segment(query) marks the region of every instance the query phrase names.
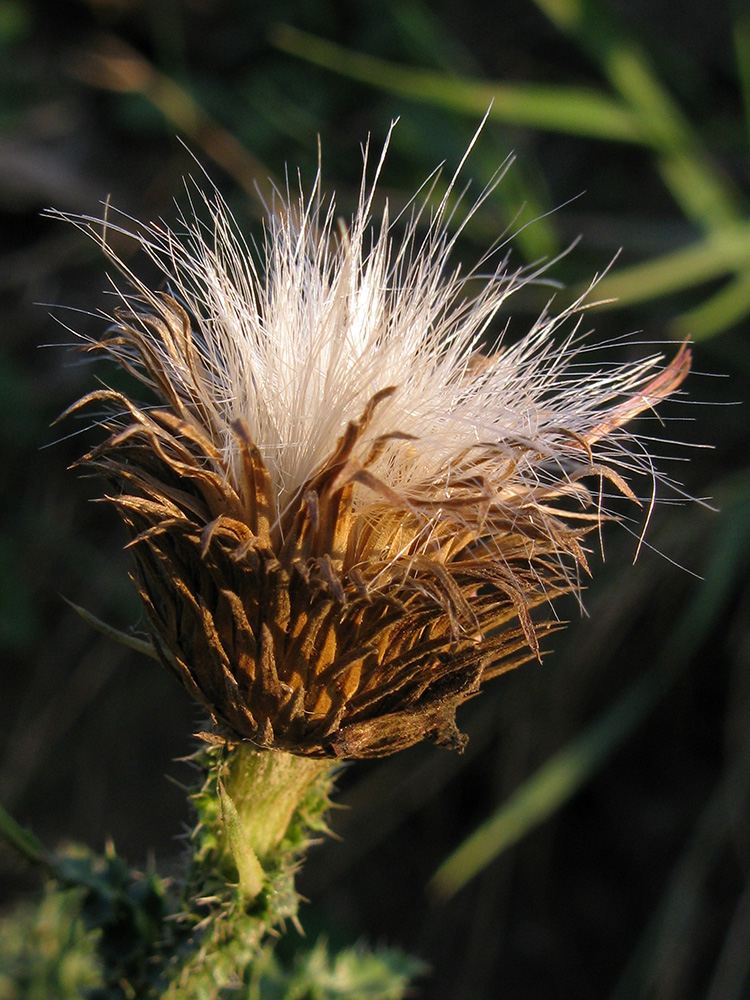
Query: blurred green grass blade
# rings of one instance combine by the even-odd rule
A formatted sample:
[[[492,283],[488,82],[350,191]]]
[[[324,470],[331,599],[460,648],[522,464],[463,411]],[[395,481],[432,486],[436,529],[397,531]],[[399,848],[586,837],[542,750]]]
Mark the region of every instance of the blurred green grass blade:
[[[63,595],[63,600],[89,625],[105,636],[123,645],[147,656],[157,661],[161,662],[152,642],[148,640],[140,639],[128,633],[123,632],[104,622],[84,608],[67,599]]]
[[[388,0],[388,13],[416,60],[427,62],[444,71],[466,75],[475,74],[478,70],[477,63],[470,50],[461,41],[426,4],[417,0]]]
[[[551,208],[540,196],[540,192],[547,193],[542,180],[537,185],[530,180],[527,163],[516,162],[503,180],[504,208],[512,210],[503,216],[504,225],[511,227],[513,244],[528,262],[539,262],[554,259],[562,252],[561,242],[552,221]],[[481,175],[488,180],[491,176],[491,163],[485,163]],[[499,226],[487,234],[491,242],[497,241]],[[493,220],[487,219],[491,228]],[[480,158],[480,171],[483,163]]]
[[[718,292],[700,305],[676,318],[669,325],[670,334],[677,339],[689,338],[694,341],[707,340],[746,318],[750,313],[750,271],[745,271],[733,278]]]
[[[650,674],[636,685],[579,738],[555,755],[509,797],[500,808],[450,855],[434,875],[429,886],[430,893],[442,901],[450,898],[497,857],[561,807],[607,759],[655,702],[659,688],[654,675]]]
[[[555,755],[511,795],[505,803],[446,859],[431,880],[429,890],[437,899],[449,899],[500,854],[555,812],[598,771],[625,739],[657,704],[703,637],[707,634],[731,595],[737,576],[743,571],[745,555],[750,539],[750,521],[746,505],[740,505],[739,512],[724,520],[721,533],[714,546],[705,579],[699,582],[652,668],[577,738]]]
[[[28,37],[33,27],[33,18],[27,4],[13,0],[0,0],[0,51]]]
[[[750,264],[750,222],[743,222],[708,235],[689,246],[620,270],[607,276],[596,286],[597,296],[603,299],[616,299],[618,306],[640,303],[665,295],[677,292],[732,273]]]
[[[513,229],[515,245],[527,261],[540,261],[554,258],[561,252],[562,246],[551,215],[554,208],[542,170],[534,170],[535,160],[532,150],[524,149],[522,154],[504,178],[498,200],[505,224]],[[470,75],[480,73],[480,68],[473,57],[424,3],[390,0],[389,12],[406,45],[417,57],[447,73]],[[504,150],[498,154],[483,143],[472,155],[472,171],[482,183],[491,183],[499,163],[508,155]],[[493,242],[499,233],[493,211],[487,220],[488,238]]]
[[[740,211],[735,193],[716,168],[698,136],[654,71],[644,50],[628,36],[612,14],[610,7],[599,0],[535,0],[537,5],[561,31],[573,38],[600,68],[614,90],[622,97],[637,119],[644,141],[659,154],[659,169],[674,198],[688,217],[709,229],[737,219]]]
[[[0,805],[0,837],[31,864],[40,865],[48,867],[47,853],[42,844],[32,832],[23,827]]]
[[[270,41],[280,50],[347,77],[406,98],[429,103],[478,118],[492,105],[490,118],[504,123],[623,142],[641,142],[643,137],[634,115],[619,102],[592,89],[535,85],[531,84],[515,85],[497,83],[400,65],[363,53],[350,51],[324,39],[284,24],[277,24],[270,30]]]
[[[192,92],[171,76],[161,71],[137,50],[115,35],[99,35],[88,47],[79,51],[69,66],[71,74],[86,84],[121,93],[137,94],[151,105],[174,127],[230,175],[250,197],[251,205],[264,217],[275,192],[284,188],[265,165],[249,152],[233,132],[218,121],[197,101]]]
[[[750,949],[747,944],[750,939],[750,881],[746,881],[744,890],[735,908],[710,981],[706,995],[707,1000],[747,1000],[750,981]]]
[[[702,904],[704,884],[731,834],[732,812],[745,807],[748,791],[748,760],[740,758],[729,773],[719,782],[699,817],[679,859],[672,870],[661,898],[615,987],[609,1000],[627,1000],[631,998],[659,995],[658,980],[663,973],[678,960],[682,944],[691,931],[691,921]],[[727,807],[730,802],[735,808]]]
[[[661,897],[617,983],[609,1000],[624,1000],[655,995],[656,980],[661,973],[673,966],[691,932],[690,922],[705,901],[704,888],[712,868],[726,848],[737,816],[745,813],[748,794],[748,769],[750,765],[750,745],[734,749],[734,757],[705,805],[681,854],[670,874]],[[724,483],[718,497],[720,504],[727,508],[728,544],[737,543],[740,561],[750,544],[750,470],[745,469]],[[733,576],[733,586],[737,584],[737,572]],[[734,615],[741,616],[741,610]]]

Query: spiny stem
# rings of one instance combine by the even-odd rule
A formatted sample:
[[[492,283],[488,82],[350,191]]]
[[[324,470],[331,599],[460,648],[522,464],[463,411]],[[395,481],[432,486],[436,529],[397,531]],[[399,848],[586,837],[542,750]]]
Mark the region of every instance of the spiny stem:
[[[191,796],[198,818],[190,840],[190,857],[181,910],[175,916],[178,929],[176,952],[166,973],[170,982],[164,996],[173,1000],[184,997],[198,1000],[218,996],[222,988],[239,985],[260,954],[269,931],[297,917],[299,899],[294,888],[294,871],[314,831],[326,831],[325,818],[332,782],[332,763],[273,751],[259,751],[246,742],[233,747],[211,746],[199,750],[194,759],[203,772],[202,786]]]

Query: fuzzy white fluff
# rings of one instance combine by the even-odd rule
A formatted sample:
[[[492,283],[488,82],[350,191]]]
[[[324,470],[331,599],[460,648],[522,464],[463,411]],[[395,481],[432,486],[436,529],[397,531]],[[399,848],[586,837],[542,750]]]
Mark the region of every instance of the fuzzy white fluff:
[[[481,474],[496,503],[505,504],[565,493],[571,470],[586,465],[651,475],[650,459],[642,443],[621,425],[664,395],[650,391],[663,359],[657,354],[637,363],[590,370],[585,363],[586,344],[578,329],[584,300],[555,315],[547,310],[520,339],[504,338],[509,296],[539,273],[508,268],[508,259],[489,253],[469,275],[451,262],[456,235],[448,231],[455,175],[443,199],[430,216],[426,201],[413,203],[410,215],[391,224],[387,205],[380,223],[372,223],[373,196],[386,149],[368,183],[366,157],[358,210],[346,227],[337,221],[333,200],[323,205],[318,176],[309,198],[285,196],[270,212],[261,248],[247,246],[219,195],[199,196],[200,203],[181,215],[179,234],[162,223],[141,226],[78,217],[71,220],[96,236],[135,290],[119,293],[129,310],[164,314],[163,302],[108,250],[108,232],[114,229],[133,235],[166,276],[166,290],[184,305],[192,320],[194,344],[203,360],[199,374],[152,340],[180,397],[215,417],[229,468],[239,460],[232,421],[242,417],[273,478],[281,510],[331,453],[348,422],[357,420],[377,392],[391,386],[397,390],[378,406],[356,449],[361,460],[380,436],[394,435],[371,469],[383,483],[406,495],[426,484],[450,498],[452,477],[470,468]],[[488,340],[495,346],[481,357]]]

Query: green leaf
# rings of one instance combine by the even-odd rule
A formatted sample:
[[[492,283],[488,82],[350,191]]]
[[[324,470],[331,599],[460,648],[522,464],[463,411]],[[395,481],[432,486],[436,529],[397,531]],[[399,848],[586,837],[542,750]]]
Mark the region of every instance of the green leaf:
[[[527,260],[536,262],[556,257],[562,249],[552,218],[553,204],[542,171],[536,166],[532,148],[522,148],[511,169],[504,175],[497,202],[504,222],[513,231],[513,242]],[[480,72],[480,68],[472,56],[432,11],[421,3],[395,0],[389,6],[390,14],[402,37],[403,46],[440,70],[453,76],[457,74],[470,75]],[[497,126],[498,142],[484,143],[472,152],[472,173],[482,185],[492,184],[496,176],[498,162],[502,162],[507,154],[507,137],[505,128]],[[493,210],[474,217],[472,231],[491,241],[497,237],[498,221]],[[464,150],[468,142],[464,136],[465,125],[453,117],[449,120],[457,134],[454,140]],[[424,128],[416,125],[415,146],[424,147]],[[406,122],[402,122],[399,131],[401,136]],[[445,142],[444,131],[440,141]],[[499,144],[503,151],[498,153]]]

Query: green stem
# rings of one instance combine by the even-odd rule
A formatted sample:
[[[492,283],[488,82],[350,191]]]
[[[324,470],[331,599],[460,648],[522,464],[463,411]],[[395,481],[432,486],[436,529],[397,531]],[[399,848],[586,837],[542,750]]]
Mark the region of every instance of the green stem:
[[[179,930],[174,957],[167,972],[170,983],[164,997],[199,999],[220,996],[222,989],[243,982],[260,953],[268,933],[287,920],[296,920],[299,899],[294,887],[294,875],[300,856],[310,843],[312,831],[326,831],[325,817],[332,783],[332,763],[271,751],[259,751],[244,743],[231,748],[213,746],[200,750],[195,758],[204,773],[201,787],[192,797],[198,821],[190,840],[191,861],[184,889],[182,911],[175,915]]]
[[[295,814],[307,797],[310,789],[322,775],[326,775],[331,769],[330,761],[296,756],[287,753],[271,751],[258,752],[245,744],[240,744],[228,754],[220,777],[227,794],[232,800],[248,842],[261,861],[270,857],[283,841]]]

